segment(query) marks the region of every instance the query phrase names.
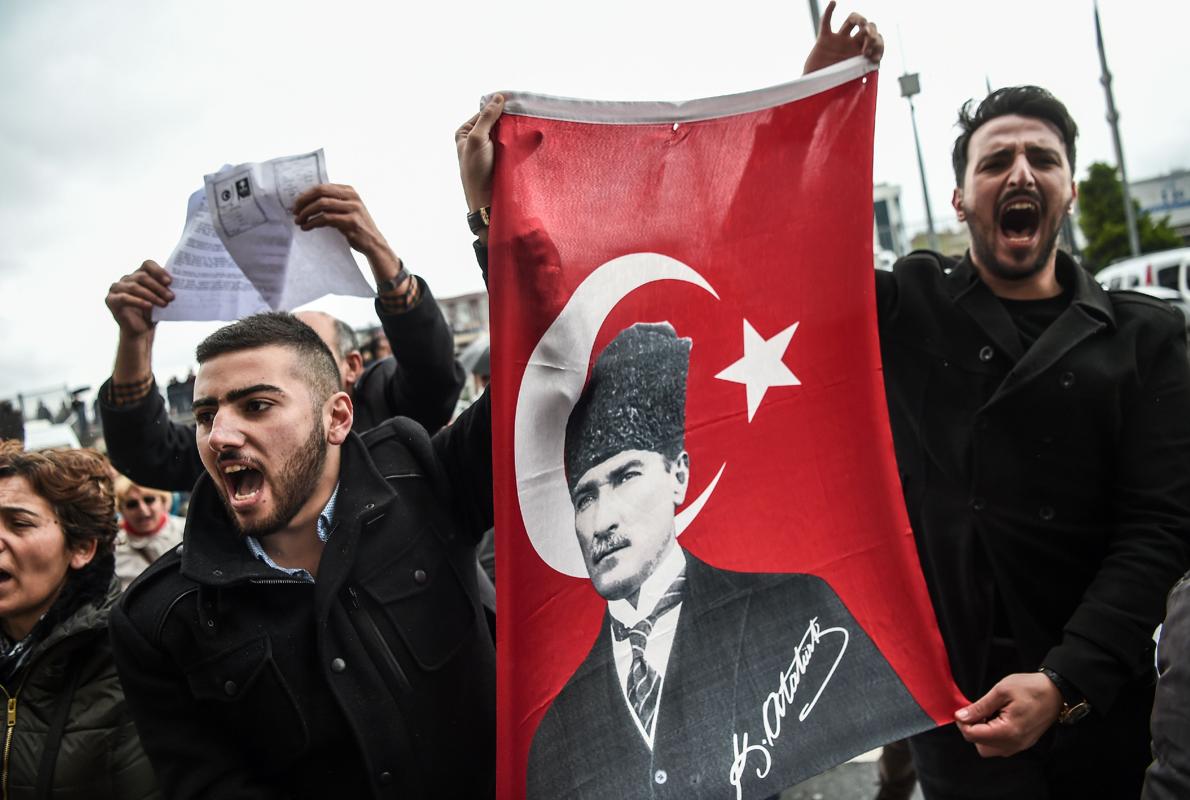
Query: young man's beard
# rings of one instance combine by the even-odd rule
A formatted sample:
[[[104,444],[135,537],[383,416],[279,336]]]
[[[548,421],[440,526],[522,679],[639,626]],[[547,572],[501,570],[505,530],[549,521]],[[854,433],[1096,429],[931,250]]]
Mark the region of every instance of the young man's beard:
[[[1060,231],[1060,225],[1054,227],[1054,231],[1040,249],[1036,262],[1023,270],[1006,268],[995,256],[992,242],[996,234],[994,229],[986,236],[982,236],[974,225],[968,224],[971,240],[971,248],[978,263],[999,279],[1005,281],[1023,281],[1033,277],[1044,270],[1051,255],[1054,251]]]
[[[269,483],[274,493],[274,511],[264,519],[247,524],[236,517],[227,497],[223,496],[224,502],[241,535],[260,538],[276,532],[288,524],[315,491],[325,464],[328,448],[324,427],[320,418],[316,416],[314,426],[309,437],[279,469]]]

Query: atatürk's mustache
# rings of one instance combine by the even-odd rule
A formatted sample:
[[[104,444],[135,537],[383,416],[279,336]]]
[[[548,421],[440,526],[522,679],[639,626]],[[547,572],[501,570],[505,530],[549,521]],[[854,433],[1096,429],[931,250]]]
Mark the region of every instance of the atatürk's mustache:
[[[618,550],[630,545],[630,540],[625,536],[617,532],[613,532],[603,536],[596,536],[592,544],[591,557],[592,564],[597,564],[608,555]]]

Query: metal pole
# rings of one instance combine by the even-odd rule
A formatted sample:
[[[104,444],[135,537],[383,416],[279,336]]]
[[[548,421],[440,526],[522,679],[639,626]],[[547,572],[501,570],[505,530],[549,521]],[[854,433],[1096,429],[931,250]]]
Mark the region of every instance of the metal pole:
[[[905,73],[899,79],[901,95],[909,101],[916,152],[923,192],[923,197],[927,223],[927,229],[930,248],[936,252],[939,248],[937,236],[935,231],[924,164],[916,121],[915,106],[912,98],[920,92],[920,83],[918,74]]]
[[[915,109],[912,97],[908,97],[909,102],[916,152],[922,186],[930,249],[936,251],[940,248],[934,225],[924,164],[916,122]]]
[[[1107,110],[1106,118],[1111,128],[1114,149],[1122,187],[1125,215],[1130,248],[1133,256],[1139,256],[1141,252],[1136,219],[1129,187],[1121,141],[1118,126],[1119,115],[1116,109],[1111,85],[1112,77],[1107,65],[1097,4],[1094,4],[1094,13],[1097,45],[1101,68],[1101,82],[1105,90]]]
[[[820,28],[820,14],[817,0],[809,0],[809,7],[813,29],[813,35],[816,39]]]

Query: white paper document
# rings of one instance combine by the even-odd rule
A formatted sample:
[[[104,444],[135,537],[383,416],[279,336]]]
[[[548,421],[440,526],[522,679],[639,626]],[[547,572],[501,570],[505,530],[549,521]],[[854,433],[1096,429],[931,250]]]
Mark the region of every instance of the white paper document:
[[[183,236],[165,266],[173,279],[174,301],[164,309],[154,308],[154,320],[235,320],[262,310],[290,310],[327,294],[370,297],[374,292],[359,270],[344,236],[330,227],[303,231],[294,224],[292,212],[297,196],[314,186],[328,181],[322,149],[307,154],[229,167],[204,177],[205,188],[191,196]]]

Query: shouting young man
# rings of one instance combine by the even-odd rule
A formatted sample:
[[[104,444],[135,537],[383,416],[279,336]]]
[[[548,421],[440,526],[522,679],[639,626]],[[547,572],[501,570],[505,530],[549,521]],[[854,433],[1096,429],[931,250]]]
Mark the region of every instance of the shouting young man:
[[[331,353],[316,331],[289,314],[267,312],[215,331],[198,347],[194,408],[197,444],[205,471],[193,493],[183,546],[155,563],[127,593],[112,621],[117,661],[131,708],[166,794],[171,797],[482,797],[492,792],[494,769],[494,650],[477,595],[474,544],[491,523],[490,414],[486,395],[433,440],[410,419],[394,419],[361,436],[352,432],[353,408]]]
[[[1149,760],[1148,720],[1153,698],[1153,630],[1161,620],[1164,597],[1190,558],[1190,368],[1180,314],[1160,301],[1130,292],[1108,293],[1074,260],[1056,247],[1059,229],[1077,194],[1073,178],[1077,127],[1062,103],[1042,88],[1022,85],[993,91],[973,112],[963,108],[953,154],[956,183],[953,207],[970,232],[971,250],[958,261],[927,252],[914,252],[877,277],[878,314],[891,425],[911,523],[957,684],[976,703],[956,711],[956,723],[913,738],[914,761],[927,797],[1136,797]]]

